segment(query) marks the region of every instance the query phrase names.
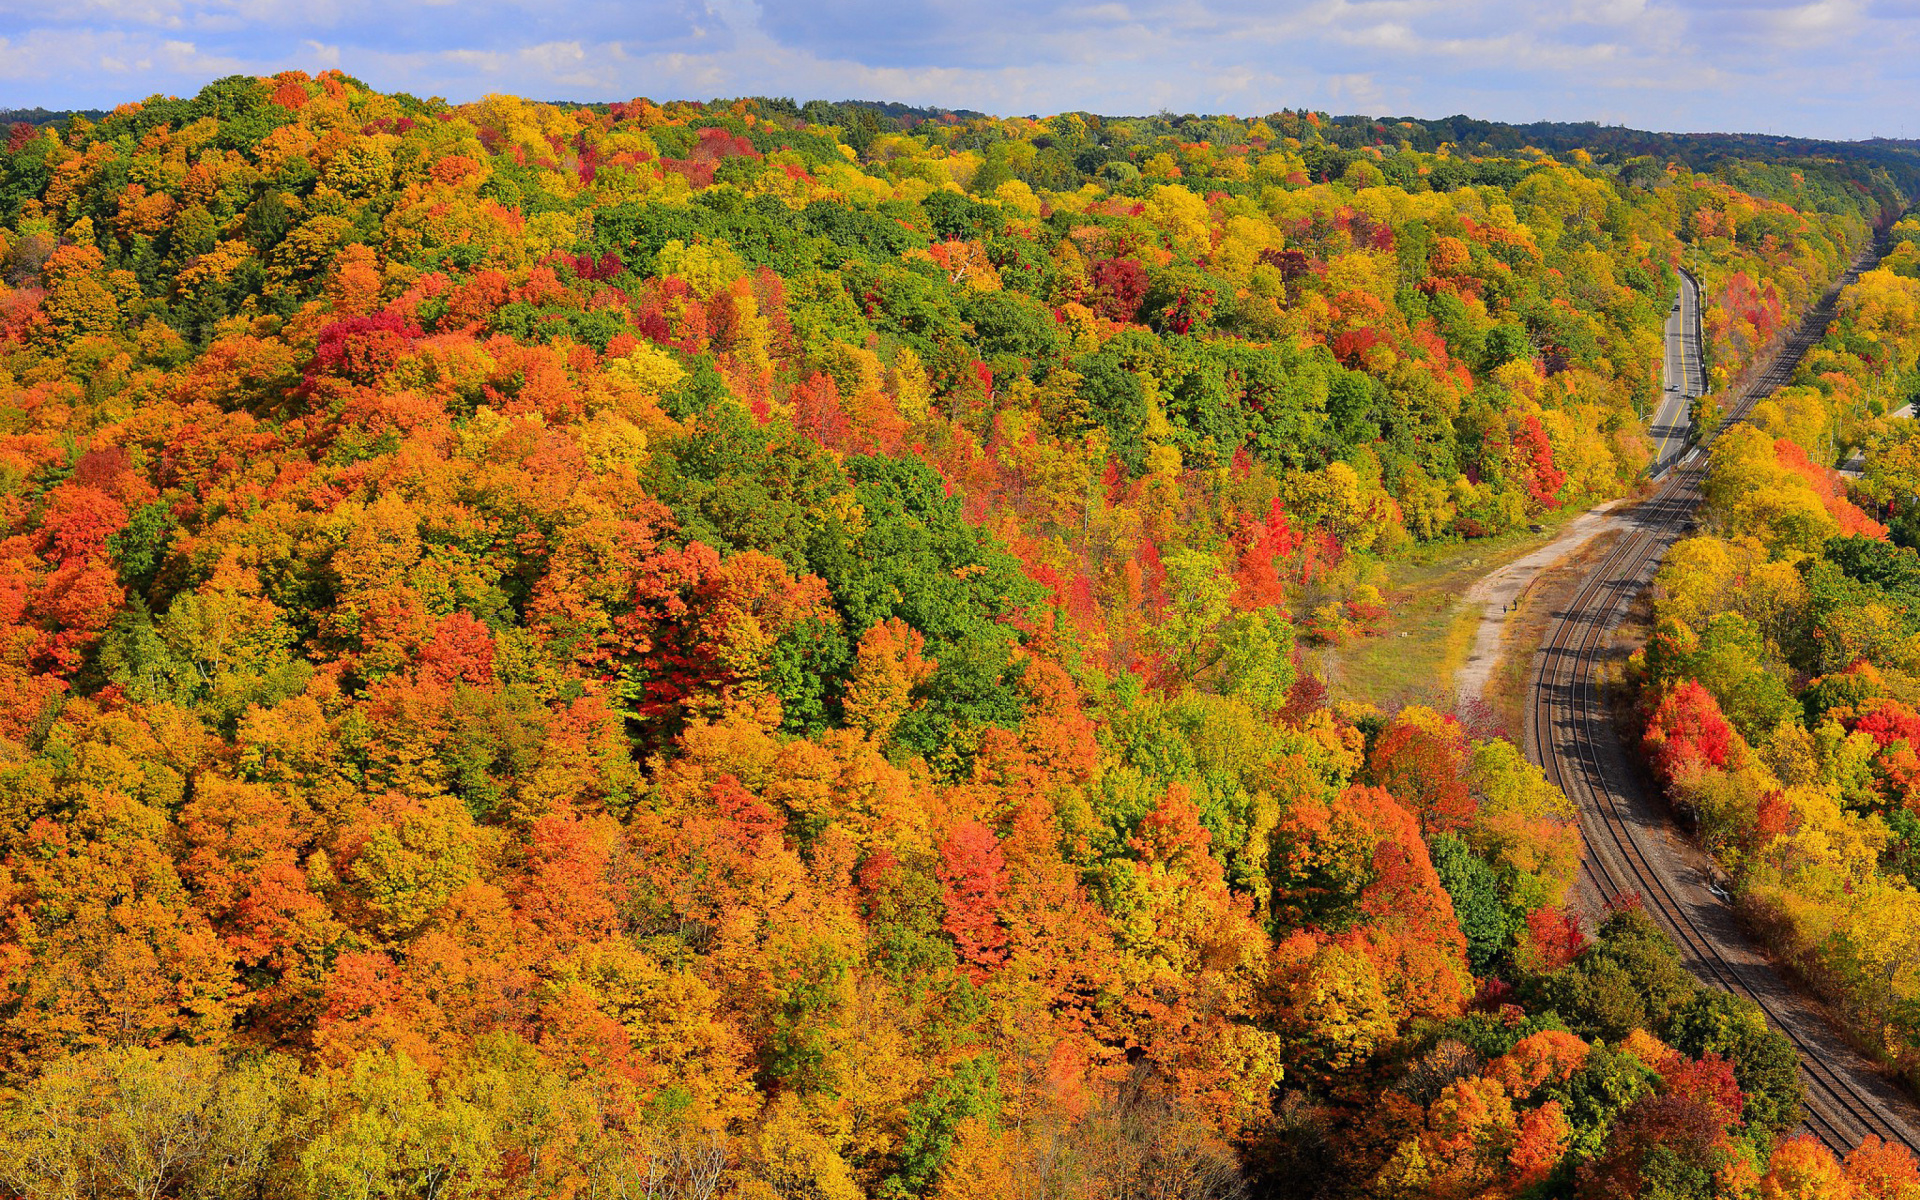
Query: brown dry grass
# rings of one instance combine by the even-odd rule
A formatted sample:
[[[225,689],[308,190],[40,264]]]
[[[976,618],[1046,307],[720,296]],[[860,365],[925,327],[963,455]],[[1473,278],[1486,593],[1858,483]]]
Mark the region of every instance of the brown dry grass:
[[[1446,711],[1455,705],[1455,681],[1471,650],[1481,614],[1478,606],[1462,605],[1461,597],[1481,576],[1541,547],[1579,512],[1566,512],[1551,518],[1543,535],[1520,531],[1485,540],[1426,547],[1406,560],[1390,564],[1388,581],[1381,586],[1389,610],[1376,635],[1355,638],[1341,646],[1319,651],[1319,664],[1337,698],[1368,701],[1389,708],[1412,703],[1427,704]]]

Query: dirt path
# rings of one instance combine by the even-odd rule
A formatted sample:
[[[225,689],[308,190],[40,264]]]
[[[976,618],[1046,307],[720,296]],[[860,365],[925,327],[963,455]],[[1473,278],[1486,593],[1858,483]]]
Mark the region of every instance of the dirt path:
[[[1624,501],[1617,499],[1595,507],[1563,526],[1554,538],[1538,549],[1483,576],[1462,595],[1465,604],[1481,606],[1481,615],[1469,656],[1456,677],[1456,691],[1460,704],[1486,699],[1487,688],[1500,659],[1502,632],[1520,597],[1539,575],[1577,552],[1597,535],[1624,527],[1619,510]]]

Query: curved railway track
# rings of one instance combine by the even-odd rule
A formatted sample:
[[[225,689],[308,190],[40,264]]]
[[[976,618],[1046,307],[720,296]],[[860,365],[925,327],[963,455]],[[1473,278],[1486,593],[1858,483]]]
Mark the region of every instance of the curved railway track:
[[[1648,584],[1669,546],[1682,535],[1700,501],[1706,455],[1689,453],[1669,469],[1654,492],[1634,508],[1628,528],[1551,621],[1532,668],[1526,750],[1577,806],[1587,846],[1581,884],[1603,902],[1634,893],[1678,944],[1687,967],[1703,982],[1755,1001],[1771,1023],[1795,1044],[1807,1097],[1803,1128],[1843,1155],[1870,1133],[1920,1152],[1920,1111],[1837,1033],[1820,1009],[1781,974],[1710,888],[1714,882],[1698,856],[1686,853],[1663,801],[1649,795],[1617,735],[1595,679],[1596,666],[1627,609]],[[1877,258],[1877,250],[1863,255],[1810,313],[1757,379],[1743,390],[1723,423],[1702,442],[1705,447],[1790,377],[1802,354],[1823,335],[1839,291]]]

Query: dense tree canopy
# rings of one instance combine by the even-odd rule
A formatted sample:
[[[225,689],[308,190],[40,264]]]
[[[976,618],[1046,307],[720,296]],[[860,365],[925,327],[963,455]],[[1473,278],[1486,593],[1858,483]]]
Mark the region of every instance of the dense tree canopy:
[[[1382,610],[1377,563],[1416,542],[1484,537],[1624,490],[1644,468],[1663,317],[1683,259],[1709,282],[1717,362],[1732,374],[1860,247],[1907,180],[1880,159],[1631,163],[1288,112],[1261,119],[1014,119],[758,100],[562,108],[498,96],[462,107],[382,94],[333,73],[219,80],[198,94],[11,130],[0,166],[0,1185],[20,1197],[905,1197],[1638,1194],[1745,1195],[1760,1177],[1901,1180],[1911,1161],[1873,1146],[1845,1166],[1795,1140],[1791,1053],[1746,1011],[1700,993],[1641,915],[1612,914],[1590,943],[1569,903],[1581,842],[1568,801],[1509,744],[1426,707],[1389,713],[1331,697],[1296,647],[1361,634]],[[1837,618],[1789,638],[1790,614],[1761,602],[1672,630],[1671,659],[1700,678],[1661,727],[1676,770],[1740,772],[1756,739],[1816,697],[1852,726],[1806,750],[1889,812],[1900,710],[1850,686],[1850,648],[1906,654],[1909,565],[1845,542],[1880,529],[1801,454],[1729,438],[1720,508],[1761,532],[1723,553]],[[1786,664],[1831,680],[1795,696]]]

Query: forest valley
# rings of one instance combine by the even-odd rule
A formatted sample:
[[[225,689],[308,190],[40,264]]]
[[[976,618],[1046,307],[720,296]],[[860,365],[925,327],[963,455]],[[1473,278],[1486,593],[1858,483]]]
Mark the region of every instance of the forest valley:
[[[1677,266],[1700,277],[1714,378],[1735,379],[1920,191],[1920,159],[1904,151],[1323,116],[1006,119],[790,101],[446,104],[292,72],[7,131],[0,192],[0,1195],[24,1198],[661,1198],[1796,1197],[1920,1197],[1912,1157],[1871,1139],[1842,1160],[1801,1136],[1794,1050],[1748,1005],[1696,984],[1651,919],[1631,904],[1586,923],[1569,906],[1582,845],[1571,805],[1484,717],[1342,699],[1299,652],[1370,634],[1390,601],[1383,565],[1423,544],[1479,540],[1631,490],[1642,477]],[[1920,227],[1859,287],[1802,381],[1715,449],[1711,531],[1676,550],[1641,673],[1654,760],[1741,874],[1743,892],[1903,1065],[1914,1063],[1920,618],[1920,442],[1886,414],[1920,354]],[[1856,505],[1826,466],[1844,440],[1878,439]]]
[[[1714,447],[1700,535],[1676,544],[1656,580],[1655,629],[1634,666],[1649,759],[1671,797],[1733,876],[1744,913],[1846,1017],[1857,1042],[1912,1083],[1920,1082],[1920,722],[1920,511],[1920,441],[1910,416],[1892,416],[1920,391],[1920,223],[1908,217],[1891,228],[1892,252],[1844,292],[1826,338],[1804,358],[1791,384],[1755,408],[1752,423],[1734,428]],[[1854,445],[1864,449],[1865,470],[1852,484],[1826,465]]]

